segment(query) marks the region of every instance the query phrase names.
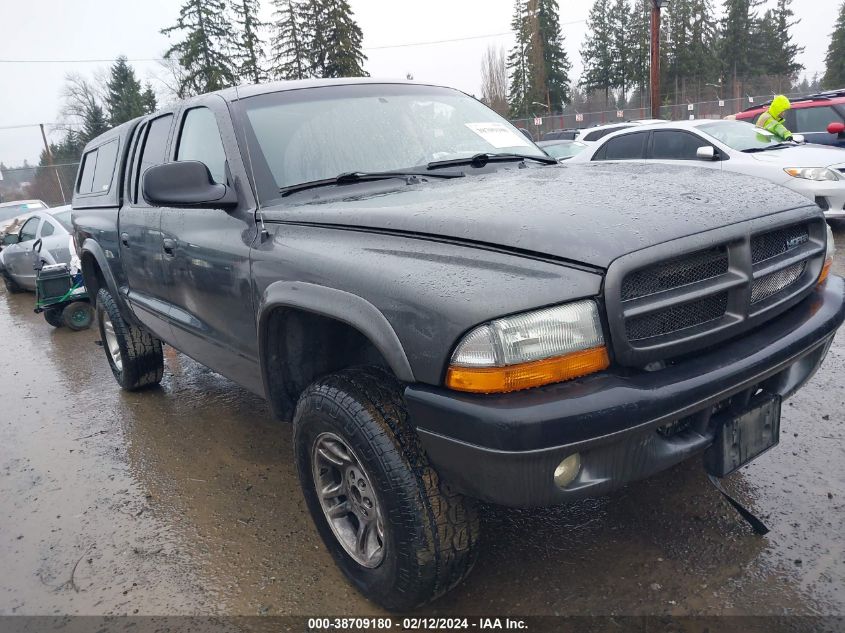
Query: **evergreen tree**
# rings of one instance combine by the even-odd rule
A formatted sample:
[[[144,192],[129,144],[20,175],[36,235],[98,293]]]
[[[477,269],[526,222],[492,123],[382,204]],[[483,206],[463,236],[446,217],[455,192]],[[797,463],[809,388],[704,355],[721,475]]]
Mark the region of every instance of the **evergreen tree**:
[[[625,61],[628,84],[635,87],[641,97],[646,94],[649,83],[650,61],[650,32],[651,0],[634,0],[629,21],[627,33],[628,40],[625,46],[628,54]]]
[[[632,17],[632,13],[627,0],[615,0],[609,20],[609,25],[612,35],[612,52],[613,62],[612,66],[613,78],[613,87],[621,89],[621,98],[624,104],[626,98],[629,79],[629,60],[631,52],[629,46],[631,42],[629,29]]]
[[[135,75],[133,68],[128,64],[126,56],[120,56],[111,68],[105,91],[105,109],[108,115],[108,122],[113,127],[139,116],[145,113],[140,84]]]
[[[362,66],[366,58],[361,47],[363,36],[347,0],[310,0],[309,17],[313,36],[311,46],[312,73],[316,76],[327,78],[368,76]]]
[[[514,32],[516,41],[508,56],[507,65],[510,81],[508,96],[511,116],[515,118],[523,117],[528,114],[529,74],[528,51],[531,34],[528,27],[527,12],[528,14],[527,0],[515,0],[514,14],[511,23],[511,27]]]
[[[763,0],[724,0],[724,15],[720,24],[720,52],[722,78],[726,84],[734,83],[755,74],[764,53],[759,45],[759,21],[755,10]]]
[[[831,39],[825,59],[826,67],[825,73],[822,79],[822,86],[826,89],[835,89],[845,87],[845,2],[843,2],[840,8],[838,17]]]
[[[609,91],[615,84],[617,72],[614,57],[614,34],[609,18],[611,11],[610,0],[595,0],[588,17],[587,24],[587,36],[581,50],[584,69],[580,84],[586,91],[603,90],[605,94],[605,106],[609,103]]]
[[[536,24],[538,31],[542,62],[545,85],[535,86],[535,92],[539,92],[542,97],[539,101],[548,103],[552,112],[564,106],[571,102],[569,74],[571,64],[566,51],[563,37],[560,26],[557,0],[537,0],[537,15]]]
[[[141,96],[143,109],[145,114],[150,114],[154,112],[158,109],[156,96],[150,83],[146,82],[145,89]]]
[[[83,127],[80,136],[80,141],[83,146],[89,141],[110,129],[110,126],[103,109],[99,104],[95,104],[86,115],[83,121]]]
[[[262,67],[264,53],[260,32],[267,25],[258,18],[259,8],[259,0],[232,0],[232,9],[234,13],[234,19],[238,32],[232,44],[232,56],[236,65],[237,73],[240,78],[253,83],[260,83],[267,80],[267,73]]]
[[[763,74],[793,78],[805,67],[797,61],[798,55],[805,49],[794,43],[790,30],[792,26],[798,24],[801,20],[792,20],[794,13],[791,8],[792,0],[778,0],[776,7],[765,12],[761,25],[761,48],[765,53],[763,57],[760,70]]]
[[[571,100],[569,76],[571,65],[566,52],[560,26],[557,4],[556,0],[516,0],[512,27],[516,36],[516,42],[508,58],[508,68],[510,79],[509,101],[511,112],[514,116],[527,116],[536,110],[536,104],[545,104],[551,112],[565,107]]]
[[[719,75],[718,61],[715,56],[716,36],[713,9],[711,0],[675,0],[670,6],[666,29],[666,62],[663,68],[666,82],[674,93],[673,101],[694,101],[699,99],[703,84],[716,81]]]
[[[236,80],[236,63],[229,53],[229,47],[235,38],[233,30],[225,15],[225,0],[186,0],[181,9],[176,24],[161,31],[165,36],[177,31],[184,37],[165,53],[165,59],[175,58],[185,71],[176,90],[180,98],[224,88],[233,85]]]
[[[309,55],[312,39],[309,0],[271,0],[275,9],[274,14],[273,31],[271,39],[272,45],[271,74],[278,79],[296,80],[311,77],[311,61]]]

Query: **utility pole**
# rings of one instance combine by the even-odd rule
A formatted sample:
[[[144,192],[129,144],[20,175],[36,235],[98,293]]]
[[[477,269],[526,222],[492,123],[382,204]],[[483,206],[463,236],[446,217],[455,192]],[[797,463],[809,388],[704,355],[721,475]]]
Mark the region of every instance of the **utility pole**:
[[[669,0],[652,0],[651,23],[651,53],[650,68],[651,108],[652,118],[656,119],[660,118],[660,15],[661,9],[668,5]]]
[[[53,161],[51,151],[47,140],[43,122],[39,125],[46,154],[47,160],[48,160],[48,164],[52,165]]]

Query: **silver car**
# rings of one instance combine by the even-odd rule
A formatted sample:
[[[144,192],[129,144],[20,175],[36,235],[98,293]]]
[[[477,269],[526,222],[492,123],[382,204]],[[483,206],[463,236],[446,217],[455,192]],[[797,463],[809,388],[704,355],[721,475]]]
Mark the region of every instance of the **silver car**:
[[[759,177],[788,188],[814,201],[824,209],[827,218],[845,218],[845,149],[831,146],[782,141],[770,133],[740,121],[701,119],[639,126],[610,134],[566,162],[573,163],[600,161],[619,161],[696,166]],[[802,137],[795,135],[796,142]]]
[[[67,205],[43,210],[33,213],[25,219],[18,233],[4,236],[5,247],[0,254],[0,273],[3,277],[7,289],[12,293],[25,289],[34,291],[36,286],[36,275],[34,267],[38,258],[46,265],[65,263],[71,264],[72,251],[71,232],[71,206]],[[34,253],[33,248],[38,239],[42,240],[40,253]]]

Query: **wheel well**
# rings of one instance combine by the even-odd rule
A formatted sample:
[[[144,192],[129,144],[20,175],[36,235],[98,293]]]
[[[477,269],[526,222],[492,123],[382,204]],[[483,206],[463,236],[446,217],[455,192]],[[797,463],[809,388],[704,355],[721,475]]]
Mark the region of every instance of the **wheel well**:
[[[93,306],[96,306],[96,299],[99,289],[103,287],[107,287],[103,274],[97,261],[93,254],[86,252],[81,256],[81,264],[83,277],[88,295]]]
[[[272,312],[267,319],[264,345],[267,394],[274,412],[281,419],[290,420],[299,396],[306,387],[319,377],[346,368],[359,365],[376,365],[392,371],[387,361],[373,343],[357,329],[341,321],[303,310],[287,308],[280,308]]]

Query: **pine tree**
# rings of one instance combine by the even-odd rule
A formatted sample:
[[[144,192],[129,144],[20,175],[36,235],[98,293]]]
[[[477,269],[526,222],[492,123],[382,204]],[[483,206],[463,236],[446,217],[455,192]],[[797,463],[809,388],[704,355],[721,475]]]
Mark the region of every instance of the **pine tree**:
[[[761,27],[762,36],[761,48],[766,52],[760,69],[763,74],[793,78],[805,67],[797,61],[798,55],[805,49],[794,43],[790,29],[801,21],[793,20],[794,14],[791,8],[792,0],[778,0],[776,8],[767,10],[763,17]]]
[[[267,73],[262,67],[264,54],[262,41],[260,33],[267,25],[259,19],[259,0],[232,0],[232,8],[234,15],[234,21],[237,26],[237,34],[232,44],[232,56],[235,61],[239,78],[254,83],[260,83],[268,79]]]
[[[145,86],[145,89],[141,96],[143,109],[145,114],[149,114],[153,113],[158,109],[156,96],[151,84],[148,81]]]
[[[628,38],[626,45],[628,55],[625,61],[626,71],[629,85],[636,87],[641,98],[646,94],[649,83],[650,61],[650,28],[651,0],[634,0],[627,32]]]
[[[83,146],[96,137],[110,129],[109,124],[103,109],[99,104],[94,104],[86,114],[83,120],[83,125],[82,130],[79,136],[81,145]]]
[[[144,114],[144,106],[141,91],[141,86],[135,75],[133,68],[129,65],[125,56],[120,56],[111,68],[105,91],[105,109],[108,115],[109,124],[113,127]]]
[[[603,90],[605,94],[605,105],[609,104],[609,93],[615,82],[616,76],[613,48],[614,39],[609,17],[611,9],[609,0],[595,0],[588,17],[587,24],[587,36],[581,50],[584,69],[580,84],[586,91]]]
[[[311,76],[311,61],[309,55],[312,39],[309,6],[309,0],[271,0],[275,9],[274,14],[273,31],[271,39],[272,43],[271,73],[275,78],[288,80],[303,79]]]
[[[630,52],[629,48],[630,40],[629,28],[632,15],[627,0],[616,0],[609,21],[609,26],[612,32],[613,82],[613,87],[621,89],[621,98],[624,104],[627,93],[629,74],[628,68]]]
[[[701,85],[710,82],[715,82],[718,77],[718,63],[714,54],[716,39],[713,10],[711,0],[676,0],[670,4],[666,30],[666,63],[663,67],[666,82],[674,92],[673,101],[692,101],[700,99]]]
[[[180,98],[216,90],[233,85],[236,80],[236,63],[229,53],[229,48],[235,37],[233,30],[225,15],[225,0],[186,0],[180,11],[176,24],[161,31],[165,36],[177,31],[183,35],[183,39],[172,46],[165,54],[166,59],[175,58],[185,70],[177,90]]]
[[[762,0],[725,0],[722,19],[720,25],[720,52],[722,78],[726,84],[734,83],[755,74],[763,56],[763,52],[759,44],[759,22],[756,11]]]
[[[368,76],[362,67],[366,58],[361,49],[363,37],[362,31],[354,19],[352,10],[347,0],[311,0],[309,15],[313,37],[311,44],[312,73],[316,76],[327,78]]]
[[[510,81],[508,96],[511,116],[515,118],[526,116],[528,111],[528,88],[529,76],[528,51],[530,36],[527,18],[527,0],[515,0],[514,14],[511,23],[511,27],[514,32],[516,41],[508,56],[507,65]]]
[[[822,79],[822,86],[826,89],[835,89],[845,87],[845,1],[840,8],[839,14],[831,39],[825,59],[826,67],[825,73]]]
[[[539,42],[542,49],[543,73],[545,80],[545,85],[535,86],[535,91],[540,93],[541,97],[540,101],[548,103],[552,111],[565,106],[571,101],[569,73],[572,67],[565,48],[563,36],[561,31],[558,10],[558,4],[556,0],[537,0],[537,18],[536,23],[539,30]]]

